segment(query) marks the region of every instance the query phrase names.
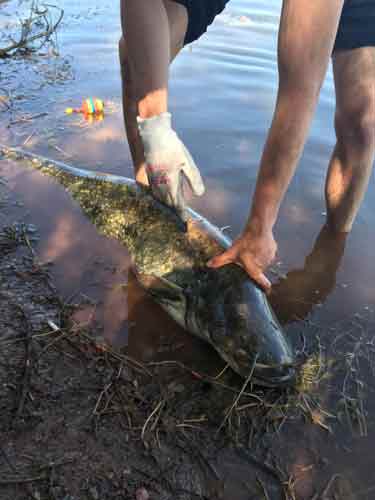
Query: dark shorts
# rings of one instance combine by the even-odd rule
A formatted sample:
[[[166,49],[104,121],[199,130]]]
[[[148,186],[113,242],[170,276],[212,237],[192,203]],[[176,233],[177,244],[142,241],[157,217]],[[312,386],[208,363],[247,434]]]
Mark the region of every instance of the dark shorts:
[[[346,0],[344,6],[335,43],[334,50],[346,50],[358,48],[366,46],[375,46],[375,0]],[[185,6],[188,12],[188,27],[185,39],[185,44],[188,44],[196,40],[207,31],[208,26],[212,23],[217,15],[223,11],[229,0],[173,0],[176,2]]]
[[[188,26],[184,44],[188,44],[196,40],[207,31],[208,26],[214,21],[215,17],[223,11],[229,0],[173,0],[177,3],[184,5],[188,12]]]
[[[368,46],[375,46],[375,0],[346,0],[344,6],[336,39],[334,50],[348,50]]]

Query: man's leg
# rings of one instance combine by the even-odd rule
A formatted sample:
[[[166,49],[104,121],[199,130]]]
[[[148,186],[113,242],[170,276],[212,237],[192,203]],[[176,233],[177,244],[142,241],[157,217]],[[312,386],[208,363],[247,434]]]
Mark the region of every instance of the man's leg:
[[[143,147],[139,136],[136,118],[138,116],[147,117],[167,111],[168,81],[168,75],[169,65],[183,46],[188,23],[188,18],[186,8],[170,0],[121,0],[121,12],[123,35],[119,43],[119,52],[121,68],[124,120],[135,172],[136,181],[147,185],[147,178],[145,170]]]
[[[353,50],[335,52],[333,56],[333,65],[336,93],[336,110],[335,123],[337,142],[329,167],[326,182],[326,200],[329,226],[334,230],[340,232],[349,232],[351,228],[365,193],[369,180],[374,160],[375,148],[375,47],[366,47]]]

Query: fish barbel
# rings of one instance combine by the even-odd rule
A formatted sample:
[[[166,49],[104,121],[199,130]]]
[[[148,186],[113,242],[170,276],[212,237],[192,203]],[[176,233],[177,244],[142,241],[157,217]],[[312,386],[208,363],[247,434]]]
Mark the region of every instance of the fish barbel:
[[[148,189],[125,177],[89,171],[73,167],[16,149],[0,146],[0,159],[7,159],[20,162],[56,179],[71,195],[101,234],[117,239],[125,245],[130,254],[139,283],[183,328],[210,344],[235,372],[247,379],[252,371],[252,381],[265,386],[283,385],[292,382],[295,376],[295,360],[291,346],[272,310],[263,291],[253,282],[242,268],[233,264],[217,269],[206,268],[206,263],[209,259],[230,246],[232,242],[218,228],[188,207],[188,224],[182,222],[173,211],[156,200]]]

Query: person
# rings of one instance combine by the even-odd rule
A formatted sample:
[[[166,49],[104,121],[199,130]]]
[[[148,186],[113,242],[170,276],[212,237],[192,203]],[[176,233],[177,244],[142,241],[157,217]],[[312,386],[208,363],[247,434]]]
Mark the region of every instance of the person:
[[[279,86],[272,122],[264,148],[248,220],[241,234],[227,251],[211,259],[207,266],[215,268],[231,263],[240,264],[266,292],[272,287],[265,273],[276,254],[277,246],[273,233],[280,206],[302,153],[329,61],[332,56],[336,98],[335,128],[337,141],[329,164],[325,187],[327,211],[327,227],[335,233],[346,233],[350,231],[369,182],[375,151],[375,0],[283,0],[278,37],[278,58]],[[184,215],[183,180],[187,180],[196,195],[204,194],[204,186],[197,166],[181,140],[173,129],[168,106],[168,66],[184,45],[197,39],[225,6],[228,0],[121,0],[121,17],[123,34],[119,46],[123,87],[123,105],[126,129],[134,165],[136,181],[150,184],[154,195]]]

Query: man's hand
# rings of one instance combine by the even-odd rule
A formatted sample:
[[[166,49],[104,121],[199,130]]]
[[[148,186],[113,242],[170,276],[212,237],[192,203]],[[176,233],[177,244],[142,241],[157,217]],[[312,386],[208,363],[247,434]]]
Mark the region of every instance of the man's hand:
[[[302,152],[333,47],[344,0],[314,0],[283,0],[278,48],[279,88],[274,116],[263,153],[248,224],[243,234],[228,251],[210,261],[210,267],[218,267],[231,262],[241,265],[256,282],[266,291],[270,290],[270,283],[264,273],[274,258],[277,247],[271,231],[276,221],[280,205],[293,175]]]
[[[200,196],[204,193],[205,189],[199,170],[191,156],[171,126],[171,115],[167,112],[150,118],[144,119],[138,118],[138,126],[144,149],[145,156],[147,177],[154,196],[164,203],[176,209],[182,218],[184,218],[185,205],[183,193],[183,183],[185,178],[188,182],[193,192],[193,193]]]
[[[277,246],[271,231],[261,235],[252,233],[247,231],[234,242],[231,248],[222,254],[211,259],[207,265],[210,267],[216,268],[230,263],[234,263],[243,267],[252,279],[257,282],[264,291],[269,292],[271,288],[271,284],[264,272],[272,262],[276,254]]]

